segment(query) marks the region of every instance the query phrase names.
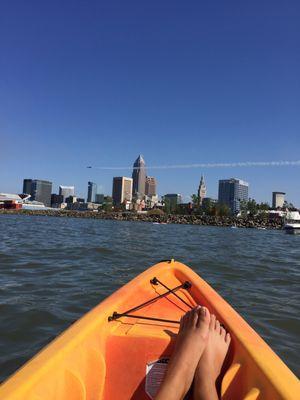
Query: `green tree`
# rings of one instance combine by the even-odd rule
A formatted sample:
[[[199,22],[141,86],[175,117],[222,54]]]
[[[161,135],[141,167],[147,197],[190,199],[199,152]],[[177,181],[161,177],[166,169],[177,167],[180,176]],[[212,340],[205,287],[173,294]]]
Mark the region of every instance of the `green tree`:
[[[199,196],[195,194],[192,194],[191,196],[192,202],[194,206],[194,207],[198,207],[199,205]]]
[[[203,203],[201,208],[204,214],[211,215],[211,214],[213,207],[213,203],[210,199],[206,199]]]
[[[250,198],[247,203],[247,209],[248,213],[252,216],[256,215],[258,211],[258,205],[255,200]]]
[[[164,198],[163,203],[164,201],[164,211],[166,214],[170,214],[171,212],[171,202],[168,198]]]
[[[240,211],[243,216],[246,216],[247,215],[248,207],[248,202],[245,200],[241,200],[240,203]]]
[[[218,215],[221,216],[228,216],[230,215],[230,211],[229,207],[225,204],[218,204]]]
[[[112,197],[108,196],[105,196],[104,199],[104,201],[102,205],[102,210],[104,210],[106,212],[111,212],[113,208]]]
[[[268,211],[270,209],[270,205],[266,202],[262,202],[258,205],[258,209],[261,211]]]

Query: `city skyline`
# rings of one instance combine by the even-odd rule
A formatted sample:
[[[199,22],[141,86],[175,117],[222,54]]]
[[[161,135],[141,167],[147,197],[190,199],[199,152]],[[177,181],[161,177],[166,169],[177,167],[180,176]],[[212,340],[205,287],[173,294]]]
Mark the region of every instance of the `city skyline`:
[[[266,202],[272,205],[272,192],[281,191],[285,192],[287,201],[293,203],[296,207],[300,208],[300,185],[295,184],[291,191],[288,186],[285,180],[278,180],[284,183],[274,185],[274,187],[269,184],[265,184],[263,188],[269,187],[269,191],[265,190],[265,196],[257,196],[258,188],[255,182],[252,182],[244,176],[252,176],[247,171],[247,164],[249,164],[249,168],[260,169],[260,166],[254,167],[251,162],[239,162],[240,167],[231,166],[239,163],[229,163],[222,167],[216,163],[207,165],[212,165],[214,166],[205,168],[205,164],[195,164],[184,165],[178,164],[178,170],[182,169],[179,174],[176,169],[176,165],[164,166],[146,166],[145,171],[152,170],[155,172],[155,179],[159,181],[159,186],[158,195],[162,196],[167,193],[181,193],[184,201],[188,202],[192,194],[197,194],[200,179],[205,170],[205,183],[208,188],[207,197],[218,198],[218,181],[222,179],[230,179],[234,178],[244,180],[249,182],[249,197],[253,198],[259,202]],[[122,172],[122,167],[113,167],[98,171],[97,166],[92,174],[96,178],[92,180],[96,182],[97,190],[99,194],[111,195],[112,187],[113,170],[115,175],[117,170]],[[82,198],[87,198],[87,193],[86,186],[90,180],[89,175],[87,175],[87,181],[82,181],[75,183],[77,178],[71,177],[72,185],[70,185],[60,179],[56,181],[39,175],[38,177],[33,179],[51,181],[53,184],[53,193],[59,193],[60,186],[75,186],[75,195]],[[267,165],[263,165],[261,167],[266,175],[271,174],[279,169],[287,170],[296,169],[300,176],[300,168],[295,160],[295,165],[289,165],[289,161],[274,161]],[[173,187],[165,185],[170,189],[166,190],[161,189],[161,184],[160,173],[166,177],[168,182],[173,181],[174,176],[182,175],[182,181],[175,180],[176,185]],[[192,173],[195,180],[194,186],[190,185],[191,189],[190,193],[179,190],[183,187],[190,172],[189,168],[191,165]],[[118,174],[122,176],[132,175],[129,171],[135,167],[123,167],[124,174]],[[0,192],[13,193],[21,193],[21,190],[5,190],[5,188],[0,186]],[[221,175],[216,175],[218,170],[224,171]],[[83,166],[82,169],[91,169],[92,167]],[[21,185],[17,184],[18,187],[22,186],[23,179],[22,177]],[[202,165],[202,169],[196,165]],[[261,162],[261,164],[265,164],[268,162]],[[239,174],[234,172],[239,170]],[[7,187],[13,187],[11,184]],[[262,177],[260,173],[260,181]],[[99,177],[103,177],[102,181]],[[37,174],[32,175],[37,177]],[[293,198],[293,193],[296,194]]]
[[[109,171],[86,169],[87,165],[115,167],[130,165],[138,153],[144,154],[148,166],[163,165],[274,161],[299,159],[300,135],[300,90],[299,26],[300,2],[291,2],[287,8],[279,2],[251,2],[238,7],[232,2],[199,3],[187,4],[176,2],[116,4],[96,3],[87,5],[77,2],[62,4],[56,0],[50,3],[20,2],[2,4],[1,38],[0,50],[5,63],[1,64],[0,118],[1,164],[0,189],[4,192],[19,192],[23,177],[35,177],[53,182],[55,190],[58,185],[75,185],[79,196],[86,197],[86,182],[91,181],[103,186],[102,192],[110,193],[112,176]],[[155,175],[159,183],[159,194],[178,192],[186,197],[196,192],[200,175],[204,172],[209,196],[217,198],[218,180],[237,177],[250,183],[249,192],[258,201],[270,201],[272,191],[284,191],[289,201],[300,207],[299,166],[241,168],[237,166],[231,168],[176,170],[148,170],[149,175]],[[118,171],[115,175],[129,175],[124,171]]]
[[[230,178],[217,179],[217,183],[218,187],[216,195],[210,195],[210,191],[207,191],[207,186],[204,180],[204,176],[201,172],[200,179],[200,184],[190,195],[186,195],[179,191],[176,192],[180,194],[183,202],[187,202],[192,201],[191,196],[196,193],[201,198],[212,198],[218,200],[220,197],[220,182],[224,181],[237,180],[244,182],[244,180],[239,177],[235,177],[231,176]],[[132,176],[134,176],[137,171],[140,172],[140,163],[142,162],[142,167],[143,173],[142,178],[145,178],[144,187],[145,185],[145,193],[147,184],[146,186],[147,179],[150,179],[152,183],[155,187],[155,191],[157,192],[157,181],[156,177],[151,177],[146,174],[147,167],[144,159],[140,154],[133,164],[132,171]],[[88,184],[88,188],[87,201],[89,201],[91,186],[92,185],[94,189],[93,198],[99,193],[99,195],[106,195],[111,196],[111,194],[114,190],[114,179],[132,179],[134,183],[134,179],[122,175],[121,178],[112,176],[111,190],[107,192],[103,191],[100,193],[97,189],[97,184],[93,182],[89,181]],[[274,202],[273,198],[273,194],[278,191],[273,190],[270,195],[270,199],[259,200],[249,194],[248,188],[250,186],[248,182],[246,182],[247,187],[247,198],[253,198],[259,202],[268,203],[271,207]],[[86,198],[85,196],[81,196],[74,186],[68,186],[59,184],[59,194],[61,194],[61,188],[72,188],[74,194],[78,197]],[[171,190],[168,192],[158,193],[159,197],[162,197],[169,193],[174,193],[177,191]],[[286,200],[291,203],[298,208],[297,203],[294,202],[287,196]],[[32,179],[23,179],[23,192],[27,181],[32,181]],[[138,181],[139,180],[138,175],[134,178]],[[52,192],[54,194],[57,192],[53,189]],[[134,193],[133,188],[132,190],[132,196]],[[103,188],[102,184],[100,187]]]

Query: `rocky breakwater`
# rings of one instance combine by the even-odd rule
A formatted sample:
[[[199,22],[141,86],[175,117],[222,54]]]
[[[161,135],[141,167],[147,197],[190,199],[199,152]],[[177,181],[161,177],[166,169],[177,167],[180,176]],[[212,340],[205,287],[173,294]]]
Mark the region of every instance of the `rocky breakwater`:
[[[104,219],[122,221],[137,221],[155,223],[178,224],[186,224],[208,226],[230,227],[234,226],[240,228],[254,228],[277,229],[283,229],[283,221],[281,218],[275,219],[269,219],[267,215],[261,216],[234,217],[230,216],[226,217],[202,215],[181,215],[165,214],[157,215],[139,214],[132,212],[103,212],[62,210],[0,210],[0,214],[13,215],[19,214],[23,215],[61,217],[83,218]]]

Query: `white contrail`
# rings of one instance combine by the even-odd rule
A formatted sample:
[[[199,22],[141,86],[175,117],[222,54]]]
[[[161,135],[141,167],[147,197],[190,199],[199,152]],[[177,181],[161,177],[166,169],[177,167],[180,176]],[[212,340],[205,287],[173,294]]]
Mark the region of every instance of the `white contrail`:
[[[223,168],[246,167],[269,167],[292,166],[300,166],[300,160],[293,161],[251,161],[243,162],[221,163],[204,163],[186,164],[166,165],[150,166],[146,166],[146,169],[179,169],[202,168]],[[130,166],[118,167],[96,166],[97,167],[89,166],[86,168],[91,168],[105,170],[131,170],[134,168]]]

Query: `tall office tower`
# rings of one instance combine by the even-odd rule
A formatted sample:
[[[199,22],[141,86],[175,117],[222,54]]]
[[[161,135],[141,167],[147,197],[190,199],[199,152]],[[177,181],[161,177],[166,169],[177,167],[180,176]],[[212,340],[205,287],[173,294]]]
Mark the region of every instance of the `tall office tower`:
[[[97,184],[89,181],[88,183],[88,187],[87,202],[95,202],[96,198],[97,190]]]
[[[287,193],[281,192],[272,192],[272,208],[275,209],[279,207],[283,207],[285,199],[285,194]]]
[[[23,182],[23,194],[30,194],[31,196],[32,188],[32,179],[24,179]]]
[[[63,202],[65,202],[66,198],[70,196],[74,196],[75,194],[75,187],[73,186],[68,186],[60,185],[59,188],[59,195],[63,196]]]
[[[131,202],[132,200],[132,193],[133,181],[131,178],[123,177],[114,177],[113,180],[113,186],[112,193],[113,203],[114,205],[118,205],[122,204],[126,201]]]
[[[198,205],[202,205],[203,201],[203,200],[206,196],[207,191],[203,175],[201,175],[200,184],[199,183],[198,194]]]
[[[133,168],[132,178],[133,180],[133,195],[138,198],[141,199],[144,197],[145,193],[146,173],[146,169],[145,162],[142,156],[140,154],[139,156],[134,163]]]
[[[150,197],[155,196],[156,196],[157,192],[157,183],[155,177],[151,177],[147,176],[146,178],[145,187],[145,194]]]
[[[46,206],[50,208],[51,204],[52,182],[43,180],[32,180],[31,191],[31,200],[41,202]]]
[[[220,204],[224,204],[228,206],[233,214],[239,213],[240,209],[240,201],[248,201],[248,187],[249,187],[248,183],[239,179],[231,178],[232,179],[219,180],[219,184],[218,201]]]

